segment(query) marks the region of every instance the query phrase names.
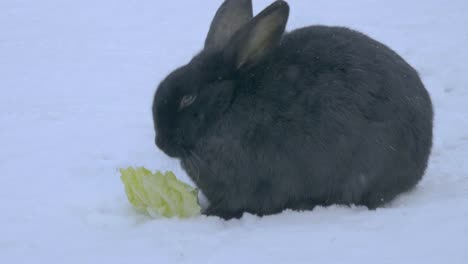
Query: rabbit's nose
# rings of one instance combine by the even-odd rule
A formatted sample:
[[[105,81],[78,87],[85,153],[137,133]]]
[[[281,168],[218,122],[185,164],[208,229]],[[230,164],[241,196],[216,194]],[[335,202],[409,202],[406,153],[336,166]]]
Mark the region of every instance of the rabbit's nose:
[[[174,143],[170,142],[166,139],[164,139],[164,137],[159,136],[159,137],[157,136],[155,140],[156,144],[157,147],[169,156],[171,157],[175,157],[177,154],[176,147],[172,144]]]

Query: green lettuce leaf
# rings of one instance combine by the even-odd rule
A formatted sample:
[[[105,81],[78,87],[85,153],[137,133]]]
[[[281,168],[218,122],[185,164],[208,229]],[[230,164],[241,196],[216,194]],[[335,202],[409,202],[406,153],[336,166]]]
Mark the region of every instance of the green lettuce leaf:
[[[134,168],[130,167],[126,169],[120,169],[121,179],[124,184],[128,200],[137,210],[147,213],[153,217],[175,217],[186,218],[195,216],[200,214],[201,209],[198,203],[198,190],[185,183],[179,181],[173,173],[168,171],[163,174],[159,171],[153,173],[144,167]]]

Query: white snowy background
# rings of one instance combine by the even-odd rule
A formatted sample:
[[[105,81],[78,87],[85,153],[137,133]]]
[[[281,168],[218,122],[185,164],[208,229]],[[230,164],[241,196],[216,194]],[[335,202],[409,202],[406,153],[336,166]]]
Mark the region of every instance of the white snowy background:
[[[172,169],[184,182],[188,179],[175,160],[169,159],[154,147],[151,104],[156,85],[168,72],[189,60],[201,47],[211,19],[221,0],[212,1],[36,0],[0,0],[0,263],[326,263],[468,263],[468,2],[464,0],[394,0],[388,1],[366,0],[290,0],[291,14],[288,29],[314,24],[350,26],[388,45],[399,53],[419,71],[432,97],[436,110],[434,147],[427,174],[415,190],[400,197],[386,208],[373,211],[358,207],[350,208],[340,207],[318,208],[311,212],[289,212],[263,218],[247,215],[238,220],[227,221],[203,216],[187,220],[169,219],[151,219],[136,212],[128,205],[117,168],[129,166],[145,166],[151,169]],[[256,0],[253,7],[256,13],[271,2],[266,0]]]

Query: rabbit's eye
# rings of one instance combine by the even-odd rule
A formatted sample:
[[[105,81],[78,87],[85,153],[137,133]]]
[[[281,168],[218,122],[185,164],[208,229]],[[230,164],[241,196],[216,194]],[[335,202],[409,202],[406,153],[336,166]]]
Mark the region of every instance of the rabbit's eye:
[[[181,110],[191,105],[196,99],[196,95],[186,95],[184,96],[183,96],[180,102],[179,106],[179,110]]]

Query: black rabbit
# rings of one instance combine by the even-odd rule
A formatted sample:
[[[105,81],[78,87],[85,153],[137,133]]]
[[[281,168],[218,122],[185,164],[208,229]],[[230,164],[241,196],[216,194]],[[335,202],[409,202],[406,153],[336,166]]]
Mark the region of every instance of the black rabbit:
[[[377,208],[416,185],[425,172],[432,145],[433,111],[431,100],[416,71],[388,47],[358,32],[343,27],[311,26],[284,33],[289,13],[289,5],[283,1],[276,1],[252,19],[252,4],[250,0],[226,0],[217,12],[207,36],[204,49],[187,64],[174,71],[160,83],[154,99],[153,112],[157,146],[170,156],[180,159],[183,167],[211,203],[204,213],[228,219],[241,216],[243,212],[261,215],[278,213],[285,209],[308,210],[317,205],[345,204],[364,205],[371,209]]]

